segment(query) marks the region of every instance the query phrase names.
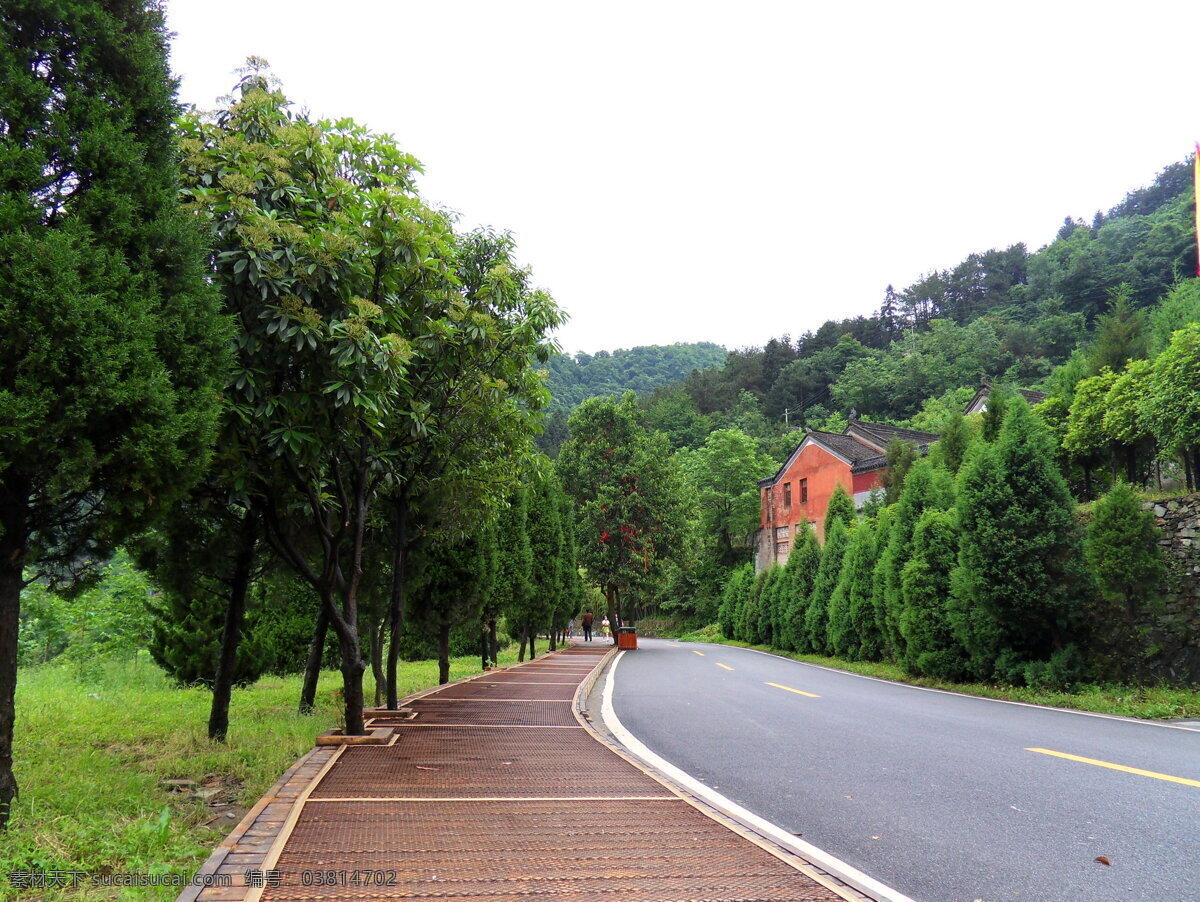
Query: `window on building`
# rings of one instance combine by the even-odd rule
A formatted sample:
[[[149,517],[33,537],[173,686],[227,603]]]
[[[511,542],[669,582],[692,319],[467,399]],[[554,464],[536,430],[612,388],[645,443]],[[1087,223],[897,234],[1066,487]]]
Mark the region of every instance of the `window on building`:
[[[807,479],[801,479],[799,484],[800,494],[800,503],[806,503],[808,499]]]
[[[780,527],[775,527],[774,533],[775,543],[775,552],[777,557],[788,553],[790,547],[789,534],[789,526],[782,526]]]
[[[783,487],[783,504],[784,508],[790,508],[792,501],[791,483],[785,483]]]

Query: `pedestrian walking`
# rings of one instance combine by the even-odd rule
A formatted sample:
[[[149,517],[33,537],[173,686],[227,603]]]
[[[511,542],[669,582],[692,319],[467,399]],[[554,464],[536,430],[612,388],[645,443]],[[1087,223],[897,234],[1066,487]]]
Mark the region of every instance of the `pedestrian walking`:
[[[609,634],[609,626],[610,626],[608,618],[604,617],[601,622],[601,634],[603,638],[608,638]]]
[[[585,641],[592,642],[592,627],[594,620],[594,613],[589,609],[582,614],[581,623]]]

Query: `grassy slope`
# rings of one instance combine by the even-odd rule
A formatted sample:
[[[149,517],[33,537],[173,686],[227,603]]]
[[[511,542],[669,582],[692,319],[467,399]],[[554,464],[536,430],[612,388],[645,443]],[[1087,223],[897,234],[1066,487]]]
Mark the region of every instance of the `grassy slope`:
[[[717,630],[707,629],[681,637],[682,641],[712,642],[757,649],[801,661],[893,681],[977,696],[1144,719],[1200,718],[1200,691],[1189,689],[1119,685],[1095,685],[1081,686],[1071,692],[987,684],[958,684],[908,675],[898,665],[875,662],[854,662],[829,657],[782,652],[776,649],[723,638]]]
[[[318,733],[340,722],[339,673],[323,672],[313,716],[296,713],[301,677],[269,677],[232,695],[230,740],[224,745],[208,742],[206,732],[210,695],[205,689],[175,689],[157,668],[143,659],[140,663],[105,668],[97,679],[81,683],[69,669],[49,666],[22,670],[17,691],[16,772],[21,789],[8,834],[0,834],[0,899],[17,896],[7,876],[15,871],[57,869],[117,873],[193,873],[241,816],[295,760],[311,748]],[[238,808],[232,819],[202,801],[168,793],[159,783],[171,777],[213,783],[220,777]],[[75,899],[174,899],[178,888],[112,889],[78,888],[64,897]],[[402,696],[437,684],[437,662],[402,664],[399,690]],[[451,680],[479,672],[479,658],[454,659]],[[63,893],[22,890],[21,898],[58,897]],[[500,664],[515,663],[515,649],[502,654]],[[368,699],[374,695],[367,672]]]

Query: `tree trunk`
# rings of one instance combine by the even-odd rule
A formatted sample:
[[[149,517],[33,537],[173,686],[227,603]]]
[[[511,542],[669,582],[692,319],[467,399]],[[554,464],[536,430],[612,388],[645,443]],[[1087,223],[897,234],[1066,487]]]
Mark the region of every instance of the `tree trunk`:
[[[553,652],[557,650],[558,626],[557,615],[553,615],[551,619],[551,627],[548,648],[548,652]]]
[[[1136,484],[1136,445],[1129,445],[1126,449],[1126,469],[1127,481],[1131,487]]]
[[[345,735],[361,735],[365,733],[363,710],[364,706],[363,675],[367,667],[362,657],[357,626],[356,600],[352,595],[344,600],[341,618],[333,616],[334,594],[330,589],[323,593],[323,604],[330,608],[330,621],[337,635],[341,659],[340,669],[343,679]]]
[[[487,621],[481,621],[480,643],[481,663],[481,670],[485,670],[489,667],[490,659],[490,640]]]
[[[439,626],[438,643],[439,684],[449,683],[450,661],[450,635],[451,629],[450,624],[444,623]]]
[[[371,667],[375,684],[374,699],[374,705],[378,707],[383,704],[388,683],[383,670],[382,652],[386,627],[386,620],[381,616],[371,626],[369,631]]]
[[[405,596],[405,573],[407,560],[408,530],[409,513],[407,496],[402,494],[395,505],[391,591],[389,601],[389,641],[387,661],[387,708],[395,711],[398,707],[398,697],[396,693],[400,640],[403,636]]]
[[[318,614],[307,660],[299,707],[300,714],[312,714],[329,622],[329,615],[323,603],[319,607]]]
[[[1191,466],[1190,456],[1186,451],[1181,454],[1184,467],[1185,481],[1186,488],[1190,492],[1195,490],[1195,482]]]
[[[518,662],[521,663],[525,661],[525,654],[528,630],[527,632],[527,627],[523,627],[521,633],[518,658]]]
[[[253,506],[244,513],[239,536],[239,541],[234,560],[220,654],[214,685],[208,728],[208,739],[225,743],[228,729],[231,694],[236,674],[237,660],[244,618],[246,602],[258,540],[258,510]]]
[[[614,585],[611,600],[612,611],[610,618],[611,637],[614,645],[618,644],[618,635],[621,624],[620,588]]]
[[[6,484],[0,487],[0,521],[4,530],[0,535],[0,831],[7,827],[13,801],[19,792],[13,770],[13,750],[20,597],[23,586],[23,568],[27,551],[29,490],[14,491],[12,487]]]
[[[498,657],[499,645],[497,620],[494,616],[489,622],[490,651],[491,649],[490,657],[492,666],[498,666]]]
[[[536,628],[529,624],[526,629],[529,640],[529,657],[532,661],[536,656],[535,646],[536,634]]]

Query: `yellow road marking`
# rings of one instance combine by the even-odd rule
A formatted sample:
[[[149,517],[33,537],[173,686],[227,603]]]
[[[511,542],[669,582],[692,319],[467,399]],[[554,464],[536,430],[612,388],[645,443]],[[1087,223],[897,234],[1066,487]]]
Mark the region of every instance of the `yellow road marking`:
[[[694,654],[696,654],[700,656],[705,656],[704,653],[696,650],[692,650]]]
[[[821,696],[772,682],[767,682],[766,685],[794,693],[811,698],[819,698]]]
[[[1200,781],[1141,769],[1041,748],[1028,748],[1024,750],[1038,753],[1133,774],[1200,788]]]
[[[728,671],[733,671],[734,669],[722,663],[717,662],[716,666],[720,667]]]

